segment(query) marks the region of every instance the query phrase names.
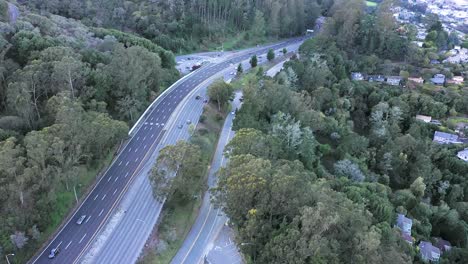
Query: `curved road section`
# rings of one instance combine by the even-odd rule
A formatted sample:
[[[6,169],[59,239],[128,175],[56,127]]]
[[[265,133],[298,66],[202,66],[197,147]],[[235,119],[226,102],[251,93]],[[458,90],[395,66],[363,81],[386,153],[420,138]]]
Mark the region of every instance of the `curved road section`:
[[[290,45],[297,42],[302,42],[304,38],[298,38],[276,44],[233,54],[231,58],[219,63],[206,65],[183,80],[176,83],[159,103],[151,106],[149,110],[141,120],[126,146],[122,149],[107,170],[71,217],[56,234],[48,245],[36,256],[29,263],[78,263],[85,252],[109,219],[114,209],[119,203],[133,181],[145,166],[156,149],[166,132],[165,127],[177,107],[191,91],[212,76],[248,58],[254,54],[260,55],[266,53],[270,48],[277,49]],[[51,250],[59,247],[59,252],[53,259],[48,258]],[[81,224],[77,224],[78,219],[86,214]]]

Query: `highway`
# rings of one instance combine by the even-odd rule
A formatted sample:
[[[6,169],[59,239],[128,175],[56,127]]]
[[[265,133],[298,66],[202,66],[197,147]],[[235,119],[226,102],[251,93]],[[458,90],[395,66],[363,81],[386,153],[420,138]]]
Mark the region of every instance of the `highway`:
[[[211,195],[209,189],[204,195],[203,201],[197,218],[195,222],[181,247],[174,258],[172,259],[171,264],[176,264],[185,263],[190,264],[203,263],[203,261],[213,247],[214,241],[223,228],[228,219],[220,209],[214,207],[211,203]],[[217,181],[216,172],[222,167],[224,167],[227,161],[224,157],[223,152],[225,147],[235,134],[232,130],[232,126],[234,115],[227,116],[222,130],[220,136],[214,158],[210,168],[208,180],[208,186],[210,189],[217,186]],[[230,260],[225,259],[221,262],[217,263],[212,260],[213,264],[222,264],[241,263],[241,259],[238,259],[238,255],[232,254]],[[236,92],[236,97],[233,102],[232,107],[232,111],[241,108],[240,98],[242,94]],[[283,66],[285,60],[272,67],[275,73]],[[289,51],[297,51],[299,45],[288,46]]]
[[[182,102],[195,106],[203,102],[186,96],[193,95],[194,90],[214,76],[244,60],[248,59],[254,54],[265,54],[269,48],[278,49],[288,45],[301,42],[303,38],[299,38],[272,45],[235,53],[222,62],[208,64],[177,83],[166,92],[162,97],[157,99],[158,103],[151,106],[132,132],[131,137],[106,171],[73,214],[54,236],[49,244],[42,249],[30,262],[35,263],[77,263],[84,260],[83,256],[89,251],[91,245],[97,243],[96,238],[107,224],[111,224],[115,216],[125,214],[119,219],[126,219],[128,215],[137,215],[149,210],[160,211],[162,204],[146,203],[140,207],[134,206],[134,211],[122,212],[116,209],[129,189],[133,188],[133,183],[140,183],[142,187],[148,186],[145,182],[145,174],[152,163],[163,140],[167,143],[176,140],[179,136],[174,134],[174,130],[170,129],[168,134],[168,123],[173,124],[180,121]],[[137,258],[133,258],[128,262],[118,257],[122,255],[138,256],[149,233],[144,238],[134,235],[128,236],[123,239],[126,243],[137,243],[132,240],[139,241],[140,249],[130,250],[122,244],[113,246],[108,253],[116,257],[110,262],[97,261],[94,263],[130,263],[135,262]],[[122,226],[128,232],[142,225],[138,220],[132,223]],[[60,253],[53,259],[48,258],[50,251],[55,247],[60,247]],[[87,216],[81,225],[76,224],[77,219],[83,215]],[[187,111],[195,117],[196,111]],[[185,129],[177,133],[188,133]],[[108,245],[107,241],[103,247]]]
[[[211,195],[209,190],[205,192],[201,208],[198,216],[193,226],[175,257],[171,261],[172,264],[188,263],[199,264],[207,253],[210,243],[212,243],[221,229],[228,219],[219,208],[215,208],[211,203]],[[225,147],[235,134],[232,130],[232,125],[235,114],[229,114],[226,119],[221,132],[215,154],[209,171],[208,182],[209,188],[214,188],[217,184],[217,179],[216,174],[218,170],[226,164],[226,160],[223,154]],[[232,105],[232,111],[239,108],[241,104],[240,100],[242,93],[237,93]]]

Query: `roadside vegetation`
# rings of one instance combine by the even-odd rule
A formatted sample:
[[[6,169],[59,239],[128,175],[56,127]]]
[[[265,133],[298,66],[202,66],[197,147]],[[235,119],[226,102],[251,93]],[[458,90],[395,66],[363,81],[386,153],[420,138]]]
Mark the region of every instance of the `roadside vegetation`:
[[[239,3],[222,0],[210,1],[123,1],[119,0],[101,1],[53,1],[49,0],[13,1],[0,0],[0,73],[0,210],[0,252],[16,253],[14,261],[24,263],[60,223],[75,203],[75,189],[79,199],[94,180],[98,170],[104,167],[116,146],[126,139],[128,130],[153,99],[178,78],[173,54],[222,47],[229,49],[252,45],[271,40],[296,36],[312,26],[321,9],[315,0],[278,1],[272,5],[267,1],[243,0]],[[18,12],[10,14],[8,2],[18,6]]]
[[[456,156],[466,145],[435,144],[432,140],[434,132],[441,129],[438,125],[419,121],[414,117],[419,114],[431,116],[451,126],[464,121],[468,113],[467,82],[456,85],[441,86],[436,90],[427,90],[422,86],[393,86],[382,83],[350,80],[351,72],[380,73],[402,77],[422,74],[427,81],[436,73],[443,71],[467,77],[466,65],[430,65],[427,59],[436,50],[452,45],[436,22],[428,28],[431,33],[427,47],[417,48],[411,41],[411,31],[400,31],[390,12],[391,1],[382,1],[373,14],[366,13],[365,2],[355,0],[335,1],[320,35],[302,45],[299,58],[293,58],[274,79],[256,73],[243,82],[244,102],[234,121],[235,136],[228,146],[230,164],[220,172],[219,187],[214,191],[218,205],[222,206],[236,230],[239,247],[250,263],[423,263],[419,242],[442,238],[450,242],[453,248],[442,254],[440,263],[468,263],[468,220],[467,215],[468,195],[468,164]],[[397,214],[403,214],[412,220],[411,245],[403,239],[400,231],[395,227]],[[441,37],[433,43],[434,35]]]
[[[33,0],[24,2],[28,7],[80,20],[87,25],[108,28],[113,28],[124,31],[131,31],[144,37],[162,47],[175,53],[186,53],[199,50],[220,49],[224,46],[225,50],[240,48],[279,38],[285,38],[305,33],[306,28],[313,28],[316,19],[322,10],[330,6],[333,1],[301,0],[280,0],[276,1],[262,0],[258,1],[246,0],[235,1],[223,0],[208,1],[202,0],[184,1],[152,1],[142,0],[124,1],[120,0],[90,1],[71,0],[67,1]]]
[[[154,196],[158,199],[168,197],[162,212],[160,224],[153,230],[154,235],[150,238],[152,247],[146,249],[140,263],[169,263],[179,249],[198,215],[198,211],[206,188],[206,183],[209,169],[223,124],[229,108],[228,100],[232,97],[233,90],[230,85],[218,81],[210,86],[210,90],[214,90],[223,95],[225,94],[222,90],[226,89],[227,97],[218,97],[222,102],[218,105],[217,100],[213,99],[205,105],[203,113],[197,126],[194,130],[189,142],[180,141],[175,145],[164,148],[158,157],[157,165],[153,169],[151,179]]]
[[[178,77],[172,53],[131,34],[123,33],[119,42],[116,31],[114,38],[108,35],[93,36],[91,29],[79,22],[57,16],[41,16],[24,9],[15,24],[0,22],[3,33],[0,37],[0,68],[1,72],[0,91],[0,252],[15,253],[12,263],[25,263],[40,246],[58,227],[76,203],[76,198],[81,199],[98,174],[103,171],[113,158],[117,147],[126,140],[129,128],[153,98]],[[1,21],[8,21],[8,16],[3,16]],[[7,2],[1,0],[2,6]]]

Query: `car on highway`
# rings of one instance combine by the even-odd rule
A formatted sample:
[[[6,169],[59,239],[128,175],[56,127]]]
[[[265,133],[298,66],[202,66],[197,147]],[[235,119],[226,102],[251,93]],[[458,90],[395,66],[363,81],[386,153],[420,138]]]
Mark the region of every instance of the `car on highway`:
[[[85,219],[86,217],[86,215],[82,215],[77,221],[76,224],[81,225]]]
[[[184,128],[183,127],[183,124],[179,124],[178,127],[180,129]]]
[[[207,103],[208,101],[208,99],[204,99],[204,101],[202,102]]]
[[[198,95],[194,98],[197,100],[198,100],[202,97],[199,95]]]
[[[191,124],[191,120],[187,120],[186,122],[187,124]]]
[[[58,255],[60,251],[59,247],[58,247],[51,249],[50,253],[48,257],[49,259],[53,259],[54,258]]]
[[[231,114],[234,115],[235,113],[235,111],[232,111]]]

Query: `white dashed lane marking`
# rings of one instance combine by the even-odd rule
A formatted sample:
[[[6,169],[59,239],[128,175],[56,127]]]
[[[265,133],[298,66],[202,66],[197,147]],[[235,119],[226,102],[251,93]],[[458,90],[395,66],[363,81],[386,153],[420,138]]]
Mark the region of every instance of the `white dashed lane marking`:
[[[79,244],[81,243],[86,236],[88,234],[84,234],[84,236],[80,239]]]
[[[71,240],[66,246],[65,249],[68,249],[69,245],[70,246],[72,242]]]

